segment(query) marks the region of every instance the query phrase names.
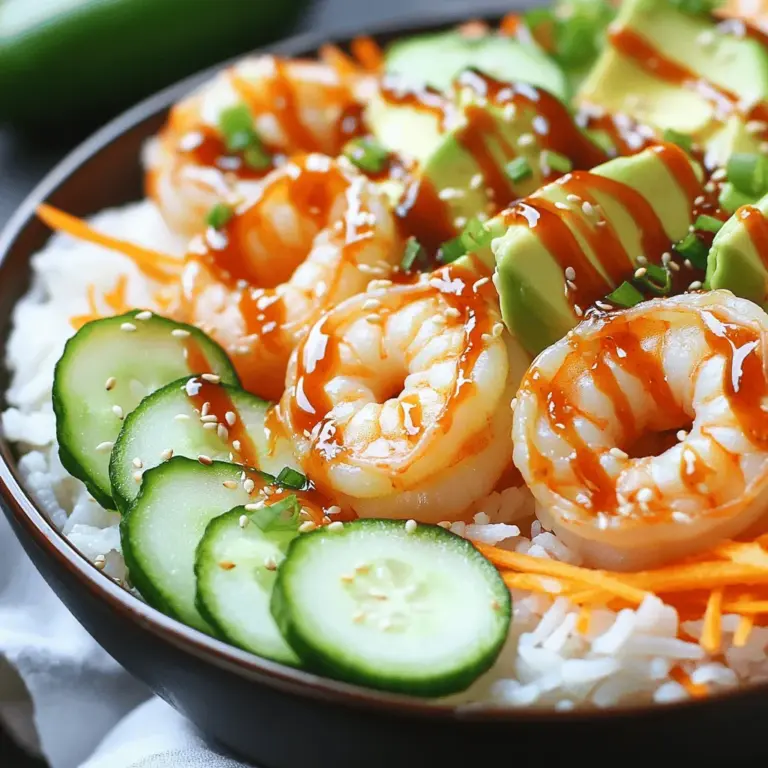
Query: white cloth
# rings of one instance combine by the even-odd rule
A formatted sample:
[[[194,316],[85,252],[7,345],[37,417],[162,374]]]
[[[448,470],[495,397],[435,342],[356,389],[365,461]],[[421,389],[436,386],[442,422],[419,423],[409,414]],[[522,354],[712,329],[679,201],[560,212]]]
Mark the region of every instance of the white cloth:
[[[243,764],[222,756],[206,743],[199,732],[161,700],[149,698],[147,689],[128,675],[85,631],[54,594],[25,555],[0,512],[0,718],[5,728],[30,751],[42,754],[53,768],[246,768]]]

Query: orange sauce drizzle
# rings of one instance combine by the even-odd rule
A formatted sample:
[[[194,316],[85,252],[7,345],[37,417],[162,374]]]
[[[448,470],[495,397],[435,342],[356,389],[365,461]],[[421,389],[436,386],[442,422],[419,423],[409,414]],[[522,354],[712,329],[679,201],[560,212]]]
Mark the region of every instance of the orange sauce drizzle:
[[[760,209],[753,206],[748,205],[740,208],[735,215],[744,225],[753,244],[763,264],[768,267],[768,221]]]

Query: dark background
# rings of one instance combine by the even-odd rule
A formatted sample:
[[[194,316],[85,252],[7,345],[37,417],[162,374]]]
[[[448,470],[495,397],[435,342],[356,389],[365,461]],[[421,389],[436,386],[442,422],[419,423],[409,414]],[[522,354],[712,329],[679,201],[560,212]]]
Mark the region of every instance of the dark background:
[[[474,9],[480,7],[485,9],[497,7],[502,13],[521,3],[514,0],[483,0],[479,4],[473,0],[314,0],[294,31],[326,29],[331,36],[337,31],[365,31],[367,25],[374,22],[401,18],[406,19],[409,14],[420,13],[433,9],[437,12],[465,6],[470,17]],[[45,140],[33,139],[0,127],[0,228],[4,224],[23,199],[51,168],[86,136],[57,140],[54,125]],[[24,755],[0,729],[0,768],[43,768],[43,764]],[[530,0],[526,5],[539,5],[541,0]],[[280,0],[264,0],[271,3]]]

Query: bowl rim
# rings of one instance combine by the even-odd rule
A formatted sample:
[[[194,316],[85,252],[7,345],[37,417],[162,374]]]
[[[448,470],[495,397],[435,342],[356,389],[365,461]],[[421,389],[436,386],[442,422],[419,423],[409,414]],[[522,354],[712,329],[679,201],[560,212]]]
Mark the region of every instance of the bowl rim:
[[[445,721],[516,722],[544,723],[608,720],[645,716],[653,713],[700,709],[768,691],[768,683],[750,686],[703,699],[694,699],[668,704],[621,705],[606,709],[559,712],[548,709],[469,704],[461,705],[441,703],[355,686],[258,657],[188,626],[143,602],[98,570],[58,530],[26,489],[7,441],[0,432],[0,500],[41,549],[77,578],[78,582],[115,611],[162,640],[201,660],[260,684],[291,694],[393,715]],[[225,67],[247,54],[242,54],[205,69],[167,87],[118,115],[74,148],[33,188],[0,231],[0,275],[15,241],[35,217],[35,209],[83,166],[125,133],[166,112],[173,103]],[[437,30],[469,20],[499,21],[501,14],[497,4],[470,9],[458,5],[442,11],[422,11],[408,14],[405,18],[377,22],[364,31],[352,26],[342,26],[329,33],[313,31],[297,34],[251,52],[310,57],[326,42],[346,46],[353,37],[364,33],[378,40]],[[508,12],[520,11],[529,4],[524,0],[510,2]]]

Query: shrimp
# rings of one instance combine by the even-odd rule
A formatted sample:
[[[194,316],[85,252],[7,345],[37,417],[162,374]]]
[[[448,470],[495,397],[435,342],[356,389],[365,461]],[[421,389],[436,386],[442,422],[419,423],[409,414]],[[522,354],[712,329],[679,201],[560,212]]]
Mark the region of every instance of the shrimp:
[[[183,268],[178,305],[171,310],[175,315],[206,330],[229,351],[246,389],[274,401],[282,395],[287,363],[294,346],[326,308],[364,290],[373,277],[387,278],[401,258],[402,244],[391,209],[373,183],[346,164],[316,153],[288,161],[265,178],[257,194],[238,209],[235,216],[222,230],[208,229],[205,235],[194,239]]]
[[[371,75],[308,60],[284,60],[274,56],[244,58],[172,108],[167,124],[145,147],[144,158],[147,195],[156,202],[170,228],[189,238],[203,230],[206,215],[216,202],[235,200],[249,192],[267,172],[289,155],[313,152],[337,155],[348,139],[360,132],[363,105],[373,92],[375,81]],[[271,155],[264,166],[251,167],[242,155],[227,152],[219,121],[225,109],[244,104],[253,116],[256,134]]]
[[[459,519],[473,502],[490,492],[503,471],[511,465],[509,399],[529,362],[503,328],[494,287],[478,263],[450,265],[424,275],[414,284],[393,286],[377,280],[367,293],[348,300],[321,317],[292,355],[279,412],[298,459],[311,481],[362,517],[412,518],[427,523]]]
[[[707,549],[725,537],[733,537],[761,523],[768,507],[768,379],[766,375],[768,315],[756,305],[722,290],[649,301],[615,314],[591,317],[544,352],[533,362],[517,393],[513,430],[514,461],[537,500],[539,519],[592,566],[623,570],[645,568]]]

